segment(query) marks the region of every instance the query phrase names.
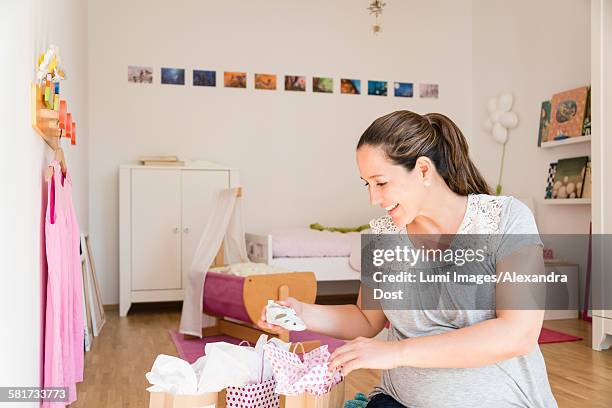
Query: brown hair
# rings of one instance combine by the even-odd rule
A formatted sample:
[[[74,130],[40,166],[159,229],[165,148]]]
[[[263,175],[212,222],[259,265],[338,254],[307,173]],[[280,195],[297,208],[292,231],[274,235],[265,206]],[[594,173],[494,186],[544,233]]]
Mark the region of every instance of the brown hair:
[[[451,119],[439,113],[430,113],[423,115],[404,110],[390,113],[375,120],[366,130],[361,137],[357,145],[357,149],[364,145],[376,147],[381,147],[387,156],[394,164],[403,166],[409,171],[413,171],[417,159],[422,156],[428,157],[434,164],[438,172],[452,191],[460,195],[477,194],[490,194],[490,188],[478,170],[469,157],[467,141],[461,131]]]

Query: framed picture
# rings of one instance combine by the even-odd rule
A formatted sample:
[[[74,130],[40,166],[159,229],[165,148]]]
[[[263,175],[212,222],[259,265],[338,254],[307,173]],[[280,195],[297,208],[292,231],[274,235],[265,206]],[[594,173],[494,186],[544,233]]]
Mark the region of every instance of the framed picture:
[[[277,76],[272,74],[261,74],[255,73],[255,89],[268,90],[276,90],[277,86]]]
[[[247,81],[245,72],[224,72],[224,86],[231,88],[246,88]]]
[[[341,94],[354,94],[358,95],[361,94],[361,80],[355,79],[349,79],[341,78],[340,87]]]
[[[421,83],[423,84],[419,84],[419,94],[420,98],[438,98],[439,96],[439,85],[437,84],[425,84]]]
[[[584,184],[588,160],[588,156],[580,156],[582,157],[577,157],[558,160],[555,172],[552,197],[554,199],[564,199],[581,198]]]
[[[333,93],[333,78],[313,77],[313,92],[324,93]]]
[[[551,102],[547,100],[547,101],[542,102],[541,108],[540,121],[538,136],[538,141],[537,145],[540,147],[542,141],[548,141],[548,134],[550,125],[551,109]]]
[[[128,81],[135,83],[146,83],[151,84],[153,79],[153,71],[152,67],[138,66],[128,66]]]
[[[200,70],[193,70],[193,86],[199,86],[216,87],[216,71]]]
[[[413,97],[413,83],[395,82],[394,85],[394,96],[397,97]]]
[[[88,331],[90,328],[93,335],[97,337],[106,321],[100,290],[90,244],[89,236],[82,233],[80,235],[81,259],[83,268],[83,286],[86,311],[84,322]]]
[[[161,84],[184,85],[185,83],[185,70],[176,68],[161,68]]]
[[[586,109],[587,101],[588,87],[585,86],[556,94],[551,98],[551,124],[547,139],[548,141],[557,140],[561,140],[570,137],[578,137],[582,135],[583,125]]]
[[[368,83],[368,95],[385,96],[387,96],[387,82],[385,81],[379,81],[369,80]]]
[[[285,91],[298,91],[305,92],[306,88],[306,76],[299,76],[285,75]]]

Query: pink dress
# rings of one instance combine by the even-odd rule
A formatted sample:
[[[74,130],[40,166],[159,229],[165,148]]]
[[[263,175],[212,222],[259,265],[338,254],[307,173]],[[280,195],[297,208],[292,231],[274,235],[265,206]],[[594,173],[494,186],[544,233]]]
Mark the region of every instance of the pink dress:
[[[55,171],[48,183],[48,199],[45,223],[46,256],[48,265],[45,320],[44,351],[44,387],[68,387],[68,402],[43,402],[42,407],[62,407],[76,400],[76,383],[83,381],[84,351],[83,288],[80,254],[80,232],[72,201],[72,182],[69,174],[62,175],[60,164],[56,160],[50,163]]]

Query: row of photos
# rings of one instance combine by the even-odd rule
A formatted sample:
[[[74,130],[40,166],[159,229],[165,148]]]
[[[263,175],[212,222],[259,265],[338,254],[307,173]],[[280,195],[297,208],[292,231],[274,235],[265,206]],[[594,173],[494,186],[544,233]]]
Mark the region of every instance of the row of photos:
[[[128,66],[128,82],[152,84],[153,80],[153,71],[152,67]],[[185,85],[185,69],[173,68],[161,68],[161,84]],[[217,87],[216,71],[202,70],[193,70],[193,86]],[[223,75],[224,87],[233,88],[247,88],[247,72],[229,72],[225,71]],[[277,74],[263,74],[255,73],[254,78],[254,89],[269,90],[277,90]],[[306,76],[299,76],[285,75],[284,86],[285,91],[306,91]],[[333,93],[333,78],[319,77],[312,77],[312,91],[320,93]],[[345,94],[361,94],[361,80],[341,78],[340,83],[340,93]],[[414,84],[406,82],[394,82],[394,97],[414,97]],[[379,81],[367,80],[368,95],[387,96],[387,81]],[[428,84],[420,83],[419,88],[419,97],[424,98],[438,98],[438,84]]]

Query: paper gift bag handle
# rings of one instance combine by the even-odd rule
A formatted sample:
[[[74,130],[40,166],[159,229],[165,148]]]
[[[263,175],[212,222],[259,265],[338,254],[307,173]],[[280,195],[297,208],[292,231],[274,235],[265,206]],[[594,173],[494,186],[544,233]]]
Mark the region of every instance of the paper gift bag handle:
[[[298,345],[301,349],[302,351],[301,353],[303,357],[305,354],[305,350],[303,344],[300,342],[295,342],[293,347],[293,351],[291,351],[295,354],[299,354],[296,351],[296,350],[298,347]]]

